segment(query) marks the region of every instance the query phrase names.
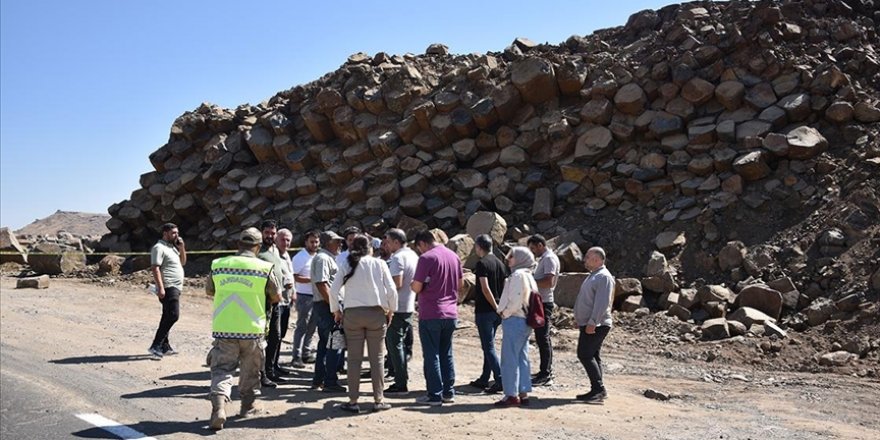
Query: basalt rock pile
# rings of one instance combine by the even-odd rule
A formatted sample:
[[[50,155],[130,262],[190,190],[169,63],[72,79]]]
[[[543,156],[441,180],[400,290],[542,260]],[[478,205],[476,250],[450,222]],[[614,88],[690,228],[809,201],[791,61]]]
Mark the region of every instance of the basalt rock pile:
[[[667,296],[647,304],[654,309],[677,305],[675,313],[689,320],[697,303],[707,319],[723,317],[729,305],[799,309],[817,298],[867,293],[878,264],[880,130],[880,59],[876,29],[880,19],[872,1],[808,0],[775,2],[697,2],[635,13],[624,26],[571,37],[559,46],[518,39],[501,53],[452,56],[444,45],[431,45],[424,55],[354,54],[342,67],[311,83],[282,92],[263,103],[227,109],[205,104],[174,121],[168,143],[149,156],[155,171],[144,174],[130,199],[111,206],[103,248],[120,251],[148,249],[163,222],[177,222],[191,249],[228,249],[241,229],[272,217],[298,232],[356,224],[377,233],[400,223],[440,228],[452,236],[464,230],[467,219],[479,211],[497,211],[511,227],[507,240],[536,231],[557,238],[571,271],[588,245],[606,246],[619,274],[638,278],[640,288]],[[728,285],[736,290],[763,282],[784,298],[768,306],[760,292],[731,296],[709,286]],[[670,259],[644,269],[644,260],[656,249]],[[786,278],[806,296],[788,294]],[[680,290],[690,284],[699,290],[693,296]]]

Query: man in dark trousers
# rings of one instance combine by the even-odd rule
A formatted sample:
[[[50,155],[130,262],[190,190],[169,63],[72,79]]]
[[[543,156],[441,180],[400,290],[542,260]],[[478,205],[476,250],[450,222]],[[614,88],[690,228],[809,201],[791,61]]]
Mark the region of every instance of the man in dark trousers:
[[[167,223],[162,226],[162,238],[151,248],[151,270],[155,283],[157,296],[162,305],[162,316],[153,341],[148,352],[160,360],[164,355],[173,355],[177,353],[170,344],[168,337],[171,329],[179,318],[179,302],[184,280],[184,272],[183,268],[187,259],[184,240],[179,236],[178,227],[172,223]]]
[[[537,234],[530,237],[527,241],[528,246],[538,261],[538,265],[533,274],[538,286],[538,290],[541,295],[544,309],[545,322],[544,326],[534,329],[535,340],[539,350],[540,360],[540,371],[531,378],[534,386],[551,385],[553,381],[552,362],[553,354],[551,338],[552,316],[555,307],[554,294],[561,268],[560,260],[553,250],[548,247],[544,237]]]
[[[501,318],[497,312],[498,302],[504,286],[504,282],[508,275],[507,266],[493,254],[493,239],[487,234],[476,236],[474,251],[480,259],[477,263],[474,272],[477,279],[475,305],[475,320],[483,353],[483,364],[481,376],[469,385],[484,390],[489,393],[496,393],[502,390],[500,362],[495,346],[495,338],[498,327],[501,323]],[[489,379],[494,376],[494,382],[490,388]]]
[[[593,247],[588,250],[585,256],[585,267],[590,271],[590,275],[582,284],[575,304],[574,315],[579,331],[579,337],[577,349],[577,356],[584,367],[589,378],[591,387],[588,392],[576,396],[577,400],[600,404],[606,399],[607,393],[603,383],[600,350],[604,340],[612,326],[611,308],[615,282],[614,278],[605,266],[606,253],[601,247]]]
[[[269,303],[266,312],[269,318],[269,329],[266,344],[264,368],[261,377],[261,385],[270,388],[276,388],[277,384],[287,382],[279,375],[285,372],[275,368],[274,362],[277,353],[280,349],[281,339],[280,332],[281,310],[276,303]],[[285,270],[285,262],[281,258],[275,243],[277,231],[277,223],[273,220],[265,220],[261,225],[262,244],[257,257],[262,260],[272,264],[274,276],[282,283],[282,290],[293,288],[293,279],[289,269]]]

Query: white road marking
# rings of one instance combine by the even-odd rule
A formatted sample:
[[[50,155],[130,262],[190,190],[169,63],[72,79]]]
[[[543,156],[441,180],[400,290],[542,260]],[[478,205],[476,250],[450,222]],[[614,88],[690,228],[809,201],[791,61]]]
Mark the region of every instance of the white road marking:
[[[78,414],[75,416],[86,422],[102,429],[125,440],[157,440],[154,438],[146,435],[129,427],[104,417],[98,414],[91,413],[89,414]]]

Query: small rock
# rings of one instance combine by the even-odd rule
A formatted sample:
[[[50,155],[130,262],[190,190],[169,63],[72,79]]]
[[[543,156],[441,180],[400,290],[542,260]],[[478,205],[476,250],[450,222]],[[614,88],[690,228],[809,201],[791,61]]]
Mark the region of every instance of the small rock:
[[[662,392],[651,389],[646,389],[643,394],[647,398],[662,401],[666,401],[670,400],[671,396],[667,393]]]
[[[840,350],[842,351],[838,351],[824,354],[819,359],[819,364],[823,366],[843,366],[857,359],[858,356],[849,352]]]
[[[49,283],[50,279],[48,275],[42,275],[40,276],[21,278],[17,280],[16,285],[17,289],[27,288],[40,289],[45,289],[49,287]]]

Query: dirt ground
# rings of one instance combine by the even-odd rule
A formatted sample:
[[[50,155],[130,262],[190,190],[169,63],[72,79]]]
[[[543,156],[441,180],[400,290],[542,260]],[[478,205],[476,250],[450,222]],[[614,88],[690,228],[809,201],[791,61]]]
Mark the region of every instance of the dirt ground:
[[[642,439],[877,439],[880,435],[876,406],[880,399],[880,381],[872,377],[759,369],[733,362],[711,362],[677,354],[676,343],[660,350],[642,321],[623,319],[610,335],[604,354],[609,399],[601,406],[578,404],[572,398],[586,389],[586,376],[574,354],[576,331],[562,328],[556,335],[555,386],[536,388],[531,408],[495,409],[490,404],[499,397],[482,394],[464,384],[477,377],[482,360],[471,306],[464,305],[455,339],[457,402],[437,408],[417,406],[414,401],[424,386],[417,340],[409,396],[387,398],[394,408],[379,414],[349,415],[336,408],[346,397],[308,391],[311,369],[300,370],[291,383],[263,392],[261,416],[247,420],[231,419],[219,436],[245,439],[295,435],[299,438],[386,437],[403,434],[411,438],[437,438]],[[187,287],[182,300],[181,319],[172,331],[172,342],[182,354],[156,361],[145,354],[160,316],[160,303],[139,285],[110,279],[95,280],[53,279],[49,290],[14,290],[14,280],[4,276],[0,282],[0,354],[3,375],[25,381],[56,396],[60,404],[44,411],[97,412],[151,436],[165,438],[191,438],[213,434],[207,430],[209,373],[203,362],[210,343],[210,301],[198,286]],[[696,342],[687,351],[714,353],[718,344]],[[647,388],[672,396],[664,402],[643,396]],[[362,402],[369,404],[369,380],[361,381]],[[283,346],[282,360],[290,360],[289,345]],[[533,364],[537,362],[537,349],[531,348]],[[236,393],[231,410],[239,408]],[[82,437],[89,433],[70,433]]]

